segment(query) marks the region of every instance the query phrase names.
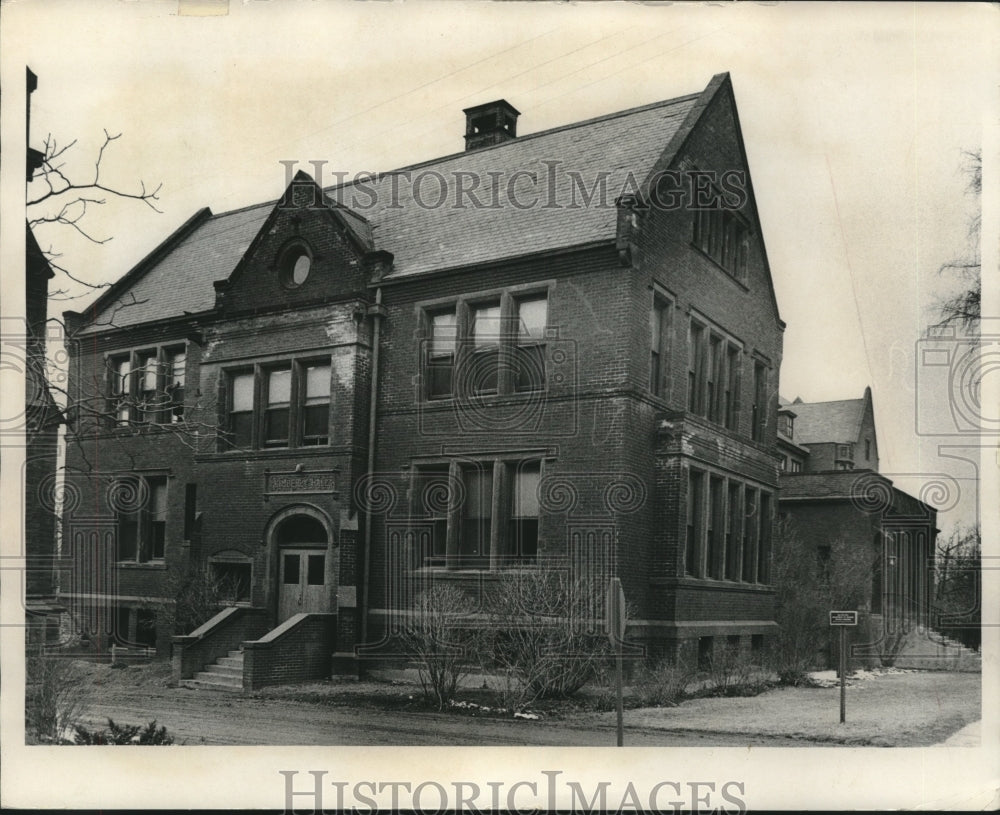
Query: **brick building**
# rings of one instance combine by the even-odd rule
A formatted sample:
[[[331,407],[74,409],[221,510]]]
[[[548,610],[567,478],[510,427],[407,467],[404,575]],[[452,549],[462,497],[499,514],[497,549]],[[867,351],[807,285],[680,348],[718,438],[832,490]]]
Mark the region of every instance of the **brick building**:
[[[805,556],[827,559],[834,541],[845,541],[856,547],[857,556],[870,565],[871,584],[865,588],[861,609],[873,615],[877,630],[904,620],[927,623],[933,576],[936,529],[936,509],[897,487],[890,479],[879,473],[879,458],[871,390],[867,387],[862,398],[817,403],[785,402],[778,410],[778,450],[781,460],[779,514],[789,522],[791,531],[808,549]]]
[[[245,687],[328,672],[334,649],[351,669],[354,653],[379,655],[417,588],[439,580],[486,592],[500,574],[548,567],[622,581],[631,609],[628,637],[654,652],[705,660],[718,647],[760,648],[775,629],[769,571],[771,527],[778,483],[776,429],[782,333],[730,78],[716,75],[702,92],[538,133],[517,136],[517,109],[503,100],[465,110],[465,152],[333,187],[298,173],[280,200],[219,215],[202,209],[73,322],[75,399],[101,407],[78,419],[68,457],[73,474],[65,534],[78,563],[67,596],[96,637],[166,647],[170,633],[156,611],[171,600],[175,576],[190,565],[226,582],[233,604],[208,624],[173,641],[175,663],[186,677],[214,660],[231,660]]]
[[[28,642],[54,641],[58,636],[60,608],[56,602],[56,474],[60,426],[62,415],[50,391],[47,372],[48,304],[48,288],[53,272],[30,227],[26,225],[25,290],[25,319],[23,330],[4,332],[5,351],[21,356],[25,373],[25,406],[22,426],[9,428],[13,433],[24,433],[25,459],[22,483],[24,503],[25,604]],[[29,184],[44,161],[44,153],[29,146],[27,150],[26,180]],[[37,86],[37,76],[27,68],[27,138],[30,146],[30,99]]]

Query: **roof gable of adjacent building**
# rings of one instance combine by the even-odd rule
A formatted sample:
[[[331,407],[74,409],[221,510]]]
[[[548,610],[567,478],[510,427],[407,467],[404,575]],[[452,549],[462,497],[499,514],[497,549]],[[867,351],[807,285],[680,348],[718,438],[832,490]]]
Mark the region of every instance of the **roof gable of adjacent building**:
[[[866,418],[872,415],[872,402],[870,388],[866,388],[864,396],[859,399],[855,399],[808,403],[798,401],[784,406],[795,414],[794,427],[794,442],[803,445],[833,443],[849,444],[857,442]]]

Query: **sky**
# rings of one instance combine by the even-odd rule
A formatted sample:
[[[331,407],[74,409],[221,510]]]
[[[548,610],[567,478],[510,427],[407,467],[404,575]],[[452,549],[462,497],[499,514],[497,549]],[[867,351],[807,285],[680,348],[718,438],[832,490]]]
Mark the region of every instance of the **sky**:
[[[219,212],[278,197],[285,182],[284,161],[327,160],[326,173],[386,170],[462,150],[463,108],[502,97],[519,108],[521,135],[703,89],[715,73],[731,74],[785,336],[780,393],[808,401],[856,398],[872,385],[882,472],[916,495],[944,472],[948,498],[938,492],[942,528],[975,519],[975,471],[971,462],[940,457],[938,446],[966,440],[937,434],[953,426],[947,387],[922,369],[921,336],[935,316],[932,305],[955,285],[937,269],[968,250],[968,226],[979,205],[966,193],[965,152],[981,150],[986,128],[997,124],[998,13],[991,5],[871,4],[708,5],[416,3],[230,2],[225,16],[182,14],[209,4],[150,1],[71,3],[21,1],[1,6],[7,73],[27,62],[40,79],[32,101],[32,142],[37,147],[49,132],[61,143],[78,139],[66,166],[85,176],[105,130],[122,136],[110,147],[101,173],[122,188],[161,184],[157,214],[137,202],[112,202],[87,216],[91,231],[113,240],[96,248],[61,231],[41,237],[64,254],[60,262],[91,283],[117,279],[203,205]],[[87,297],[53,307],[80,309]]]

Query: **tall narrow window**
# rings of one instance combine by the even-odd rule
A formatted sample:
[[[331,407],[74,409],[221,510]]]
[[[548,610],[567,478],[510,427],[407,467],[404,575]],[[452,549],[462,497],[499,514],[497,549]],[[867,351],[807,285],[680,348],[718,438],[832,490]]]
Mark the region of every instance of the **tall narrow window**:
[[[149,519],[148,523],[149,551],[150,557],[154,559],[161,559],[165,557],[165,548],[167,517],[167,486],[165,478],[149,478],[148,482],[149,486]]]
[[[690,325],[689,340],[689,381],[688,410],[699,415],[705,415],[705,328],[692,321]]]
[[[751,432],[753,441],[763,441],[767,422],[767,369],[762,363],[756,362],[754,366],[754,399],[751,418],[752,423]]]
[[[707,535],[707,575],[714,579],[721,579],[723,575],[723,533],[724,517],[722,501],[723,497],[723,479],[712,476],[709,483],[709,505]]]
[[[253,434],[254,377],[252,372],[242,372],[232,375],[230,384],[229,423],[229,429],[232,445],[237,448],[248,448],[253,445]]]
[[[195,535],[195,531],[197,519],[197,484],[192,482],[185,485],[184,506],[183,537],[185,541],[191,541]]]
[[[744,509],[744,522],[742,572],[742,581],[747,582],[754,582],[756,570],[756,540],[758,525],[757,490],[748,487],[745,492]]]
[[[724,414],[722,393],[723,365],[723,352],[724,344],[720,336],[712,335],[709,340],[708,373],[708,403],[707,407],[708,417],[711,421],[723,423]]]
[[[449,469],[447,465],[420,468],[415,475],[413,515],[426,517],[430,524],[429,539],[420,554],[420,560],[426,565],[445,565],[449,512],[452,489],[449,477]]]
[[[147,422],[157,422],[160,405],[157,401],[157,396],[159,380],[159,365],[156,351],[143,353],[138,356],[138,365],[136,373],[139,406],[137,420]]]
[[[703,500],[702,494],[704,474],[697,471],[691,471],[689,477],[687,499],[687,531],[684,568],[687,575],[700,575],[701,571],[698,562],[701,552]]]
[[[111,392],[114,405],[115,421],[118,426],[128,426],[131,416],[130,395],[131,365],[130,358],[126,356],[112,360],[111,383]]]
[[[515,389],[519,391],[529,391],[543,389],[546,381],[545,360],[545,332],[547,324],[547,300],[545,296],[521,300],[516,303],[517,335]]]
[[[270,447],[287,447],[289,442],[289,424],[291,400],[291,373],[290,368],[267,370],[266,389],[266,406],[264,416],[264,445]]]
[[[540,476],[540,465],[538,461],[521,463],[513,472],[513,501],[508,542],[514,562],[523,563],[534,562],[537,554],[539,506],[537,492]]]
[[[655,295],[650,317],[650,390],[655,396],[665,397],[667,388],[668,344],[670,315],[669,302]]]
[[[757,582],[764,584],[769,582],[770,576],[770,560],[771,554],[770,550],[771,530],[771,500],[769,494],[761,492],[760,500],[758,544]]]
[[[501,336],[500,304],[477,306],[473,310],[472,326],[473,354],[471,364],[469,384],[473,393],[480,394],[498,392],[498,382],[499,348]]]
[[[303,367],[305,387],[302,415],[302,445],[326,445],[329,441],[329,407],[330,401],[331,367],[327,364],[310,364]]]
[[[453,395],[456,342],[456,315],[454,311],[435,313],[429,317],[430,325],[430,341],[428,347],[427,370],[427,398],[445,398]]]
[[[460,556],[464,565],[481,565],[488,560],[492,527],[493,467],[487,464],[481,469],[477,468],[466,470],[464,477],[466,492],[460,542]]]
[[[742,528],[741,487],[739,483],[730,482],[728,486],[728,520],[726,530],[725,563],[725,579],[735,581],[740,579],[740,569],[741,533]]]
[[[728,345],[726,351],[726,388],[724,398],[725,426],[729,429],[738,430],[739,400],[740,376],[740,351],[736,346]]]
[[[140,526],[141,512],[137,507],[134,511],[119,512],[117,518],[117,548],[116,559],[120,561],[135,561],[140,559]]]
[[[166,363],[166,391],[169,413],[169,422],[178,423],[184,420],[185,387],[186,381],[186,354],[184,349],[168,352]]]

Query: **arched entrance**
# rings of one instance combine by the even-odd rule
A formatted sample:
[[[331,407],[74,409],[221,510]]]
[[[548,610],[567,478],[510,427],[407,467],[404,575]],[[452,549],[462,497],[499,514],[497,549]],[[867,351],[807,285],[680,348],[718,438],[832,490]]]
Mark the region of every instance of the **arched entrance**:
[[[302,506],[287,508],[272,520],[270,539],[276,551],[277,603],[277,620],[278,624],[298,613],[323,613],[331,611],[336,592],[331,529],[327,517],[314,508]]]

